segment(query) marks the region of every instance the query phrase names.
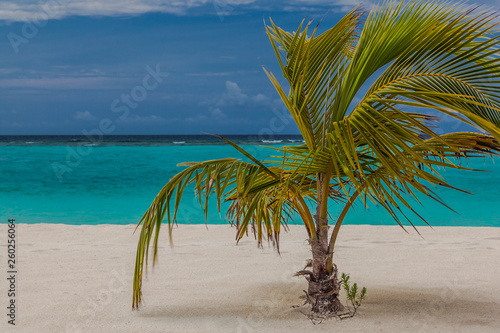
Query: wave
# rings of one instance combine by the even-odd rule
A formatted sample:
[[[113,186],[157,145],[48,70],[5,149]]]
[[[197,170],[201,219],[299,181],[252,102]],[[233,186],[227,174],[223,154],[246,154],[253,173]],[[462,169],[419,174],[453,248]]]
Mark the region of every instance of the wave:
[[[263,143],[280,143],[284,140],[262,140]]]
[[[187,142],[185,141],[175,141],[172,143],[177,144],[184,144]]]

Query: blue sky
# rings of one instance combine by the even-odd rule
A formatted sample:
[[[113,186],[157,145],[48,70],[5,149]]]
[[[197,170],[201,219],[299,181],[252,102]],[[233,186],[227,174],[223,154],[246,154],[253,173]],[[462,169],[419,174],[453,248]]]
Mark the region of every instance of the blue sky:
[[[224,0],[207,1],[203,0],[122,0],[98,1],[52,0],[46,1],[0,1],[0,135],[21,134],[79,134],[103,126],[109,129],[109,134],[199,134],[203,132],[215,132],[223,134],[255,134],[269,127],[274,118],[285,119],[285,126],[276,126],[275,134],[293,134],[298,132],[292,123],[282,116],[283,106],[262,68],[264,66],[281,78],[275,56],[266,34],[263,21],[271,16],[276,23],[287,30],[294,30],[303,18],[318,19],[328,12],[322,24],[325,28],[333,24],[348,10],[357,4],[357,0],[323,1],[306,0],[284,1]]]

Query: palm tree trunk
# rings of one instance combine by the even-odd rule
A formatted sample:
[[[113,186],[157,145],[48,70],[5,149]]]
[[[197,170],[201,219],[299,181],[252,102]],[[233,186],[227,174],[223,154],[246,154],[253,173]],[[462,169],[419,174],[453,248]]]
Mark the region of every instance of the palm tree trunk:
[[[328,253],[328,245],[325,249],[325,244],[328,240],[327,228],[325,233],[322,232],[318,234],[318,240],[311,242],[312,253],[313,257],[312,264],[312,274],[306,277],[308,281],[308,289],[306,295],[306,303],[311,304],[313,312],[322,314],[337,313],[344,309],[339,299],[340,284],[337,277],[337,269],[334,264],[330,265],[331,261],[331,254]]]
[[[329,248],[328,225],[327,212],[325,203],[328,199],[328,195],[324,187],[324,180],[330,178],[320,174],[319,189],[319,194],[317,212],[315,216],[317,238],[311,241],[311,246],[313,259],[311,263],[312,271],[306,278],[309,284],[306,296],[306,303],[311,304],[313,313],[324,314],[338,313],[344,309],[339,299],[340,284],[337,277],[337,268],[332,262],[332,253]],[[322,193],[326,193],[326,196]]]

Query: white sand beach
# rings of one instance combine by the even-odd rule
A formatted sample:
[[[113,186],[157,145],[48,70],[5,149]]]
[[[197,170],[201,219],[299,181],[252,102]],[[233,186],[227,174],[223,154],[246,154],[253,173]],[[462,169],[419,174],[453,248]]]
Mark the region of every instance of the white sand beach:
[[[16,327],[7,324],[7,249],[6,245],[7,225],[1,224],[0,256],[1,264],[0,303],[4,313],[0,325],[0,332],[307,332],[500,332],[500,228],[462,228],[454,227],[420,228],[424,240],[409,228],[409,235],[397,226],[344,226],[340,234],[335,260],[341,272],[350,273],[351,279],[368,289],[366,300],[354,319],[325,321],[319,325],[314,325],[292,305],[301,305],[306,282],[303,278],[293,276],[309,256],[305,230],[297,224],[281,237],[281,257],[269,246],[259,250],[252,238],[245,239],[236,247],[234,240],[234,230],[229,226],[181,225],[174,233],[174,247],[170,249],[165,227],[161,243],[158,266],[150,270],[143,284],[144,303],[140,311],[132,311],[132,280],[138,234],[133,235],[134,226],[76,226],[43,224],[33,225],[17,224],[17,268]]]

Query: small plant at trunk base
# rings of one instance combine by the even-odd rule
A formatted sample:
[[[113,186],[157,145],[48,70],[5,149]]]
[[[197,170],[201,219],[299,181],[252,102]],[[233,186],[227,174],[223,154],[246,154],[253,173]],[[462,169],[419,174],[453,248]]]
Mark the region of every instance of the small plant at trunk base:
[[[337,24],[321,33],[309,23],[302,23],[292,32],[285,31],[271,22],[266,29],[282,75],[278,77],[266,69],[268,76],[303,137],[304,144],[269,148],[268,159],[260,160],[233,142],[219,137],[239,153],[238,157],[181,163],[184,169],[170,179],[157,195],[137,226],[140,230],[134,275],[132,308],[137,308],[142,300],[142,281],[150,253],[155,264],[158,254],[160,229],[165,219],[171,241],[183,193],[189,187],[194,189],[207,218],[210,198],[215,199],[219,212],[223,202],[228,203],[227,220],[235,226],[237,242],[252,230],[259,246],[267,239],[279,250],[280,236],[290,216],[302,222],[312,258],[299,274],[307,279],[306,301],[316,318],[338,317],[346,311],[338,296],[344,283],[354,314],[366,291],[359,292],[356,283],[350,287],[347,276],[341,281],[334,259],[339,232],[346,216],[357,201],[364,206],[375,204],[384,209],[404,229],[403,218],[413,227],[408,212],[425,221],[414,209],[414,199],[430,198],[445,205],[436,192],[437,188],[453,188],[439,173],[442,169],[473,170],[458,162],[472,158],[497,155],[500,150],[500,26],[496,13],[443,1],[391,1],[373,7],[368,14],[358,7],[346,14]],[[483,131],[439,134],[437,113],[451,117]]]
[[[346,302],[347,306],[346,305],[347,313],[343,316],[352,317],[356,314],[357,310],[361,305],[364,298],[366,294],[366,287],[363,287],[360,292],[356,282],[351,286],[349,281],[350,277],[348,274],[342,273],[341,284],[346,294],[346,298],[347,298]],[[342,319],[346,317],[341,317]]]

